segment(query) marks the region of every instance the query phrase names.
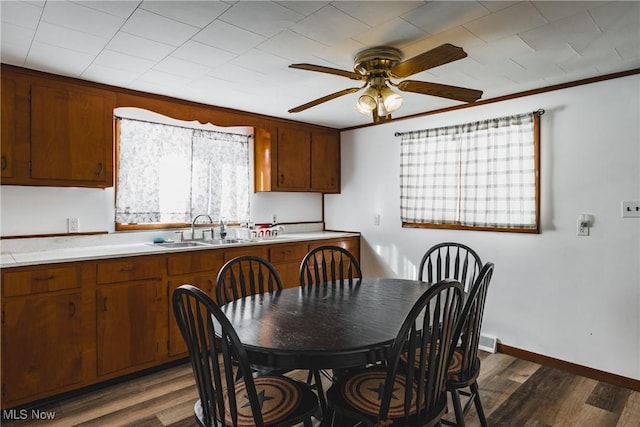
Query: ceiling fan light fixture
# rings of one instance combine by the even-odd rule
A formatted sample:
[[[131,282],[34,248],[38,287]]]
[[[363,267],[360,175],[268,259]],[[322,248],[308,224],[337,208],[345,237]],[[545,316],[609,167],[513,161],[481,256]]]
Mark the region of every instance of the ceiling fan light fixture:
[[[378,94],[376,89],[370,86],[363,93],[358,99],[355,106],[356,110],[361,113],[367,115],[371,113],[377,106],[377,98]]]
[[[381,88],[379,92],[384,106],[386,110],[390,113],[395,111],[399,109],[402,104],[403,100],[402,96],[395,92],[387,86]]]

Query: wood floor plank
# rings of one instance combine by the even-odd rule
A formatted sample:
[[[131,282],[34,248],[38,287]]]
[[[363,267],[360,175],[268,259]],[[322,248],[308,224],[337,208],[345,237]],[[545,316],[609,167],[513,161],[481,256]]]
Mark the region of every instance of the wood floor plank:
[[[195,424],[194,417],[194,404],[197,399],[197,394],[194,389],[194,397],[190,399],[186,399],[184,402],[178,403],[171,408],[161,411],[157,413],[157,418],[161,421],[164,426],[174,426],[187,420]]]
[[[631,392],[630,390],[622,389],[606,383],[599,382],[585,403],[617,414],[621,413],[628,399]]]
[[[566,426],[586,426],[609,427],[616,427],[619,415],[609,411],[586,404],[578,406],[573,412],[563,412],[559,414],[558,421],[553,425],[558,426],[568,425]]]
[[[571,392],[576,376],[557,370],[545,367],[541,367],[527,380],[498,408],[488,417],[489,425],[496,426],[528,425],[534,423],[533,425],[552,425],[558,407],[563,398]]]
[[[629,397],[624,407],[620,417],[617,424],[617,427],[637,427],[640,423],[640,392],[632,392]]]

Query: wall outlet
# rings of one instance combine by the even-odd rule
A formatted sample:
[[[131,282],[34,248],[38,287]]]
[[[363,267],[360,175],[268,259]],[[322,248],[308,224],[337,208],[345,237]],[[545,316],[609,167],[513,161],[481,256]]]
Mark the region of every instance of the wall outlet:
[[[79,232],[79,218],[68,218],[67,220],[68,228],[68,232],[71,233],[75,233]]]
[[[640,201],[622,201],[622,218],[640,218]]]
[[[584,224],[584,223],[579,220],[578,219],[577,226],[577,235],[580,236],[589,236],[589,226]]]
[[[379,213],[375,213],[373,219],[373,225],[376,226],[380,226],[380,215]]]

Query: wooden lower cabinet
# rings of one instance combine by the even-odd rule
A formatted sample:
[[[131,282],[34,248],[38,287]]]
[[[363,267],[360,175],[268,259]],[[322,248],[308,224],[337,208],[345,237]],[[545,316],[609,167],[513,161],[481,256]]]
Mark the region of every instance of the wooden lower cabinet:
[[[296,287],[299,286],[299,270],[301,262],[307,252],[307,242],[302,243],[288,244],[282,244],[274,245],[269,248],[269,253],[270,261],[274,266],[280,275],[284,288]]]
[[[3,303],[3,373],[2,377],[3,391],[3,402],[21,401],[27,398],[82,383],[82,356],[83,352],[82,329],[81,292],[74,292],[56,295],[42,294],[37,296],[12,299]]]
[[[157,255],[133,256],[104,260],[6,268],[2,270],[2,324],[0,353],[2,360],[2,409],[13,408],[183,358],[188,354],[174,317],[171,297],[175,288],[186,283],[194,284],[215,299],[215,279],[224,262],[241,255],[256,255],[272,261],[281,275],[285,287],[297,286],[299,265],[307,251],[313,247],[327,244],[344,246],[359,258],[359,236],[339,239],[266,244],[228,248],[221,248]]]
[[[159,359],[159,352],[158,331],[163,322],[161,314],[165,305],[160,281],[144,281],[135,283],[106,286],[97,290],[97,374],[101,376],[128,369],[137,366],[147,365]]]
[[[223,264],[223,252],[220,250],[210,250],[206,251],[196,251],[167,257],[168,289],[168,349],[168,353],[169,357],[186,356],[188,350],[177,324],[173,310],[172,297],[174,290],[184,284],[190,284],[199,288],[205,292],[215,301],[215,286],[217,274]]]

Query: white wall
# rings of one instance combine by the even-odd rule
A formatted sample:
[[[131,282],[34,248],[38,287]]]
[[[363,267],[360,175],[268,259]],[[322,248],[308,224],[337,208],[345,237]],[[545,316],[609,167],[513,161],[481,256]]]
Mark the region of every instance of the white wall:
[[[639,117],[640,79],[637,75],[493,104],[344,132],[342,136],[342,194],[325,196],[325,217],[327,229],[361,230],[363,267],[365,276],[391,276],[415,278],[422,253],[433,244],[448,240],[463,242],[476,249],[484,261],[494,261],[496,269],[489,293],[482,333],[498,337],[502,343],[529,351],[640,380],[640,219],[621,219],[621,200],[640,200],[640,140]],[[531,111],[543,108],[541,144],[541,211],[542,233],[538,235],[453,230],[405,229],[401,227],[399,203],[399,139],[394,133],[442,126]],[[580,213],[594,214],[595,221],[589,237],[576,237],[576,221]],[[373,217],[378,212],[381,217],[380,226],[373,226]]]

